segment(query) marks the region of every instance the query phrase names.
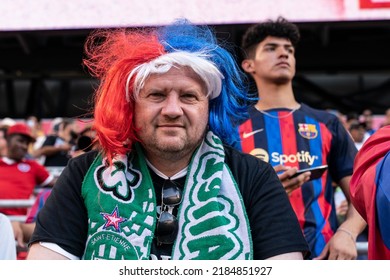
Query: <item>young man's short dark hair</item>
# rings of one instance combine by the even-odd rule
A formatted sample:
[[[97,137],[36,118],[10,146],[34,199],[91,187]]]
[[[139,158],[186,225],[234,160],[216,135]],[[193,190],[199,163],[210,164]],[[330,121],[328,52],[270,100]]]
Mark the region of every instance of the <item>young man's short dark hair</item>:
[[[295,48],[300,40],[300,33],[298,27],[294,24],[288,21],[282,17],[278,17],[276,21],[269,20],[262,23],[256,24],[247,29],[247,30],[243,36],[241,47],[244,53],[244,57],[248,57],[253,55],[254,48],[267,37],[271,36],[279,38],[285,38],[289,40]]]

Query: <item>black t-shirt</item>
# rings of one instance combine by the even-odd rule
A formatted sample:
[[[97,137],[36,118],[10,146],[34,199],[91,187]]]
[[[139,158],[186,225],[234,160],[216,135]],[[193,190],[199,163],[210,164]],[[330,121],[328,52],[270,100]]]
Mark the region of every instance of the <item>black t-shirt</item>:
[[[46,156],[44,163],[44,166],[66,166],[70,158],[70,154],[66,151],[59,151],[59,152],[49,156]],[[47,136],[43,144],[42,143],[42,147],[47,146],[53,146],[53,147],[61,145],[65,143],[65,141],[61,138],[57,136],[53,135],[48,135],[50,136]]]
[[[308,252],[308,247],[301,230],[297,219],[288,199],[287,195],[274,170],[270,165],[251,155],[242,153],[230,147],[225,146],[225,162],[229,167],[242,195],[248,217],[252,235],[254,259],[265,259],[277,255],[292,252]],[[84,176],[97,155],[97,151],[92,151],[70,160],[67,167],[63,171],[45,205],[38,215],[36,227],[29,244],[40,241],[56,243],[66,251],[81,258],[84,252],[88,231],[88,216],[81,193],[81,188]],[[171,244],[162,246],[152,246],[152,256],[159,258],[170,254],[172,248]],[[155,186],[157,199],[161,196],[161,189]],[[157,205],[162,202],[157,201]]]

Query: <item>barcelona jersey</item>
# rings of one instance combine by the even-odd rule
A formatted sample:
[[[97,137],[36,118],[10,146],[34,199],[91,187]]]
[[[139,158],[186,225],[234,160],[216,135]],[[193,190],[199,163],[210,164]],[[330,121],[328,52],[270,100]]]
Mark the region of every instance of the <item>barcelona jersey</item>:
[[[321,178],[307,182],[299,188],[293,191],[290,197],[290,201],[297,216],[306,239],[310,246],[312,257],[318,256],[337,228],[337,218],[334,205],[334,188],[332,182],[337,182],[344,177],[352,175],[354,158],[357,152],[353,141],[349,134],[336,116],[325,111],[314,109],[302,103],[298,110],[292,110],[284,108],[271,109],[263,113],[252,106],[249,111],[249,119],[240,126],[239,130],[243,152],[249,153],[275,166],[280,164],[301,169],[325,165],[330,166]]]

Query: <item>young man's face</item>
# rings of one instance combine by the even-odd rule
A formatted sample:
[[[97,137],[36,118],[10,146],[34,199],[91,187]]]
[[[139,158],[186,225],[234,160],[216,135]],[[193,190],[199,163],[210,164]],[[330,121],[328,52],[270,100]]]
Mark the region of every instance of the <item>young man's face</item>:
[[[260,43],[259,43],[255,51],[254,56],[248,59],[244,60],[242,65],[245,71],[251,74],[255,80],[259,80],[274,83],[281,84],[289,82],[294,78],[296,63],[294,53],[295,55],[295,50],[291,42],[287,39],[269,36]]]
[[[175,158],[192,154],[192,153],[201,142],[204,136],[208,122],[209,99],[206,95],[206,88],[203,82],[195,72],[188,68],[178,68],[172,67],[166,74],[152,74],[146,81],[144,86],[135,102],[135,126],[140,129],[138,135],[149,157],[157,155],[167,158]]]
[[[7,143],[7,156],[11,159],[16,160],[14,161],[19,161],[25,157],[28,151],[28,147],[30,143],[30,139],[27,137],[22,135],[16,134],[14,135],[9,136]]]

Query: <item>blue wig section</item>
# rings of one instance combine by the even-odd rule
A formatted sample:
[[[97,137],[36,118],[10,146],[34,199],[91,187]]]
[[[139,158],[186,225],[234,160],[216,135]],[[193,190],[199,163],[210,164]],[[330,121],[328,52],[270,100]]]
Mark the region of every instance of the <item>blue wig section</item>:
[[[248,83],[247,78],[239,67],[232,54],[226,49],[218,45],[217,38],[211,29],[206,26],[199,26],[193,25],[186,20],[179,20],[173,24],[162,28],[157,31],[161,42],[167,52],[181,51],[206,53],[210,56],[208,59],[214,63],[223,75],[221,94],[217,98],[210,100],[209,127],[225,144],[240,148],[240,140],[238,132],[238,125],[247,119],[247,104],[249,103],[248,94]]]

